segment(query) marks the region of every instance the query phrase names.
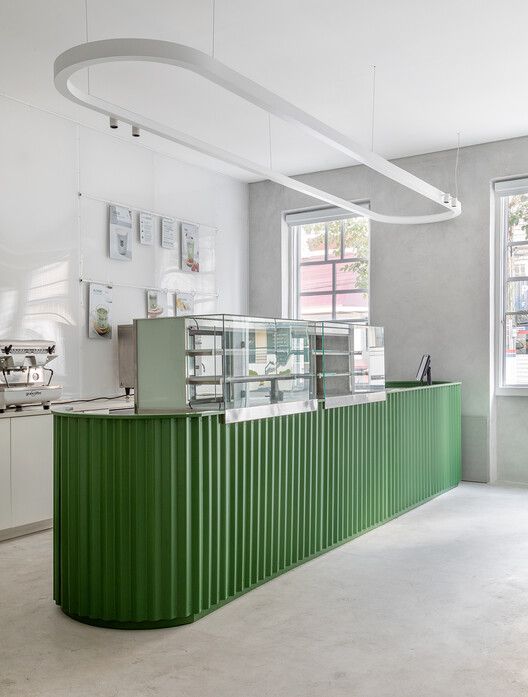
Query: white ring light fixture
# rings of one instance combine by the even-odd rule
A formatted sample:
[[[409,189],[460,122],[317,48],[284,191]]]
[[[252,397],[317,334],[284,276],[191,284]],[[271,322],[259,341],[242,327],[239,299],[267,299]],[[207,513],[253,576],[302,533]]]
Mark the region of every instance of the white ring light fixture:
[[[398,224],[421,224],[445,221],[460,215],[462,206],[456,199],[372,152],[263,87],[200,51],[184,45],[160,40],[122,38],[89,42],[74,47],[57,56],[54,66],[54,82],[59,92],[72,101],[108,116],[217,159],[332,205],[381,223]],[[189,70],[226,89],[279,118],[294,124],[333,148],[441,206],[446,210],[436,214],[412,216],[395,216],[378,213],[259,164],[250,161],[160,123],[84,92],[71,83],[71,76],[83,68],[117,61],[136,61],[166,64]]]

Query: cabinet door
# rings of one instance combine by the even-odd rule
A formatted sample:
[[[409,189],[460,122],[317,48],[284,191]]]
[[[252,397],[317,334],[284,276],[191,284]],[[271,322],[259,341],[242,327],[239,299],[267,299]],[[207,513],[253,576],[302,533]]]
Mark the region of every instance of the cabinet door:
[[[10,464],[11,449],[10,444],[10,418],[4,418],[0,420],[0,530],[11,527],[12,525],[11,498],[11,487]]]
[[[15,417],[11,419],[11,462],[13,527],[37,522],[51,518],[53,514],[53,417],[49,414],[44,415]]]

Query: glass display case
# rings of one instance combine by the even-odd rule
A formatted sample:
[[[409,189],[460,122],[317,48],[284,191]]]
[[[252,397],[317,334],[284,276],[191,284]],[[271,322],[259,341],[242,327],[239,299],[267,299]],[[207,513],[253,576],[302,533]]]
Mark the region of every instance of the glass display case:
[[[317,390],[317,397],[325,402],[325,409],[352,404],[384,400],[386,396],[385,389],[384,336],[383,328],[356,324],[339,321],[322,321],[317,323],[315,343]]]
[[[143,412],[165,410],[223,410],[226,422],[313,410],[317,408],[315,381],[315,359],[313,349],[314,324],[306,321],[258,318],[229,315],[206,315],[135,321],[137,350],[136,411]]]

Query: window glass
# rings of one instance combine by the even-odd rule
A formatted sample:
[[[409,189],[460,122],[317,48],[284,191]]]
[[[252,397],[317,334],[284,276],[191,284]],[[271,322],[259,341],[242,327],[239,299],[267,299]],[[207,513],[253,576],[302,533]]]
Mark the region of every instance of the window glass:
[[[299,226],[298,230],[299,232],[300,261],[316,261],[325,259],[325,223],[317,223],[315,224]]]
[[[501,263],[497,265],[501,272],[502,282],[500,286],[500,306],[498,330],[501,343],[500,385],[507,387],[528,387],[528,192],[523,192],[518,182],[511,182],[511,189],[521,189],[521,193],[508,194],[508,187],[503,184],[499,190],[497,200],[499,208],[501,226],[498,231],[501,253]]]
[[[506,294],[506,312],[528,311],[528,280],[526,281],[512,281],[507,283]]]
[[[508,260],[508,276],[510,277],[523,276],[528,277],[528,245],[513,245],[508,247],[507,262]]]
[[[513,385],[528,386],[528,314],[523,315],[511,315],[507,316],[505,324],[505,349],[504,384],[509,385]]]
[[[309,264],[300,266],[300,293],[315,292],[332,291],[333,286],[332,273],[332,264]]]
[[[301,296],[299,304],[299,316],[304,319],[315,320],[332,319],[332,294],[317,295]]]
[[[344,229],[343,233],[344,239],[344,258],[358,258],[368,259],[369,255],[369,227],[367,219],[358,217],[343,221],[344,225]]]
[[[368,289],[368,263],[365,261],[355,261],[336,264],[336,277],[335,281],[337,290]]]
[[[366,218],[352,217],[345,219],[339,219],[322,222],[291,226],[290,231],[294,253],[294,278],[291,286],[295,293],[293,300],[293,313],[300,319],[348,319],[360,322],[368,321],[369,259],[369,223]]]
[[[328,256],[328,260],[341,259],[342,234],[341,236],[342,228],[342,221],[337,220],[327,223]]]
[[[528,241],[528,192],[522,194],[514,195],[508,197],[508,242],[523,241]]]
[[[365,293],[349,293],[341,294],[342,293],[336,295],[336,304],[335,319],[359,319],[364,320],[368,319],[368,295]]]

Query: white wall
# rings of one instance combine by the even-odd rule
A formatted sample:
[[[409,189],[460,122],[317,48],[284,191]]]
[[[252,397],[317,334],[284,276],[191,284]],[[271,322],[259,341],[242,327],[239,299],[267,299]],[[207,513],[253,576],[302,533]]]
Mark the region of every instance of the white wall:
[[[114,282],[114,322],[129,322],[135,317],[146,315],[145,290],[123,287],[116,284],[213,291],[219,292],[215,307],[210,296],[196,296],[210,301],[200,307],[204,311],[247,312],[247,185],[229,177],[166,157],[142,146],[121,142],[112,132],[102,133],[2,96],[0,107],[0,339],[41,337],[55,341],[62,356],[52,366],[68,397],[118,394],[116,331],[112,341],[90,340],[87,335],[87,286],[79,284],[80,276],[103,282]],[[212,234],[211,228],[216,227],[216,273],[187,274],[174,271],[174,254],[159,247],[141,247],[135,243],[132,263],[111,261],[108,256],[106,204],[77,196],[79,191],[92,196],[165,213],[204,224],[204,234]]]
[[[468,480],[488,481],[490,477],[490,443],[495,425],[490,416],[492,401],[490,338],[490,184],[493,178],[526,174],[528,167],[528,137],[464,148],[461,152],[459,178],[463,214],[450,222],[419,226],[390,226],[373,223],[371,243],[371,323],[385,326],[388,379],[413,379],[419,358],[424,352],[432,355],[434,380],[462,380],[463,477]],[[284,252],[282,212],[318,205],[313,200],[269,182],[250,184],[250,313],[276,316],[283,311],[286,279],[281,273]],[[431,204],[363,167],[359,166],[301,176],[302,180],[350,200],[370,200],[372,207],[382,212],[397,214],[427,212]],[[528,483],[528,399],[498,397],[496,445],[498,478]],[[453,191],[454,151],[446,151],[398,160],[398,164],[442,189]]]

